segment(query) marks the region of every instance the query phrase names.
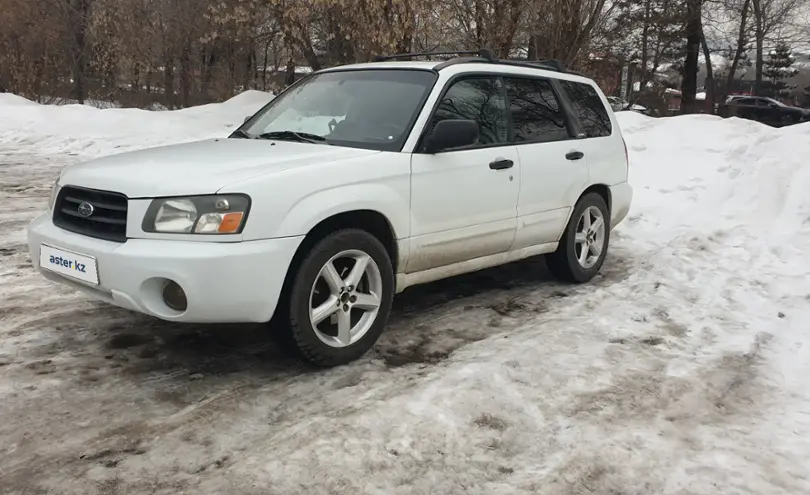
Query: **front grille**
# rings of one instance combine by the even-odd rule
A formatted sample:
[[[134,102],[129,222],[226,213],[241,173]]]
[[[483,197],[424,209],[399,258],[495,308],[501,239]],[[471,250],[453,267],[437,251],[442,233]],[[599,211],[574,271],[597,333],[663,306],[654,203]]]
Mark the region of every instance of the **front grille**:
[[[126,242],[127,197],[119,193],[82,188],[74,186],[65,186],[60,191],[54,205],[53,221],[55,225],[66,230],[91,237],[118,242]]]

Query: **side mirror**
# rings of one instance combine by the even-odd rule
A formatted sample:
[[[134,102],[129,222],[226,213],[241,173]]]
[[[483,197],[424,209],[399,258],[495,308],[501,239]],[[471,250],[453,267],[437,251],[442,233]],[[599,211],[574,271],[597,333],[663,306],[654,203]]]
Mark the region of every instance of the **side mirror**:
[[[425,152],[433,154],[441,151],[475,145],[478,141],[480,132],[478,123],[474,120],[458,119],[447,119],[437,123],[426,137],[424,148]]]
[[[251,117],[252,116],[246,116],[244,119],[243,124],[247,122]]]

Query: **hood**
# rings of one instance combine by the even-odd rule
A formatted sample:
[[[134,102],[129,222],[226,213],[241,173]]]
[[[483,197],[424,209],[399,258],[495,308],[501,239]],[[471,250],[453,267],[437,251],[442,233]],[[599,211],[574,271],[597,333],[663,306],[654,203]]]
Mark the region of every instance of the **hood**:
[[[786,106],[786,108],[798,113],[809,114],[810,114],[810,109],[801,108],[801,107],[790,106]]]
[[[140,198],[183,195],[212,194],[227,185],[262,175],[282,172],[289,169],[321,164],[374,154],[379,151],[316,144],[246,139],[213,139],[196,142],[159,147],[109,156],[66,167],[61,176],[60,184],[120,192],[131,198]]]

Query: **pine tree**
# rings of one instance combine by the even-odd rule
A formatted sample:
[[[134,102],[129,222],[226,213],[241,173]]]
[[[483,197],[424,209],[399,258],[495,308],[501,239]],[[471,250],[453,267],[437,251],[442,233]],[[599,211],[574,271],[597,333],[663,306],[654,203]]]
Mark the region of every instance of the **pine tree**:
[[[609,32],[612,48],[615,52],[626,54],[630,62],[638,64],[641,69],[640,80],[641,92],[629,98],[634,101],[648,91],[648,83],[657,83],[657,72],[664,65],[674,72],[680,70],[685,50],[685,33],[684,28],[687,15],[685,2],[681,0],[617,0],[614,4],[615,8],[614,29]]]
[[[775,49],[770,52],[769,57],[764,63],[763,74],[767,81],[764,91],[773,97],[786,97],[791,90],[785,80],[793,77],[798,74],[798,70],[793,68],[795,61],[788,44],[780,41],[776,45]]]

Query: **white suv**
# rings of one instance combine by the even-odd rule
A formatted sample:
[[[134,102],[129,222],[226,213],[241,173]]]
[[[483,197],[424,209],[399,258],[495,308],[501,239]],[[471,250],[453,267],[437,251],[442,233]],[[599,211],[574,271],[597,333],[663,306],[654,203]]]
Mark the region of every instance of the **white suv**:
[[[442,62],[380,61],[321,70],[293,85],[250,118],[229,137],[119,154],[64,168],[53,191],[48,212],[34,220],[27,233],[31,258],[44,276],[121,307],[176,322],[269,322],[307,361],[326,366],[345,363],[363,355],[378,340],[388,318],[394,294],[412,286],[545,253],[552,274],[575,283],[589,281],[605,261],[611,229],[626,217],[632,198],[625,145],[609,103],[593,81],[550,65],[497,60],[484,51]]]

